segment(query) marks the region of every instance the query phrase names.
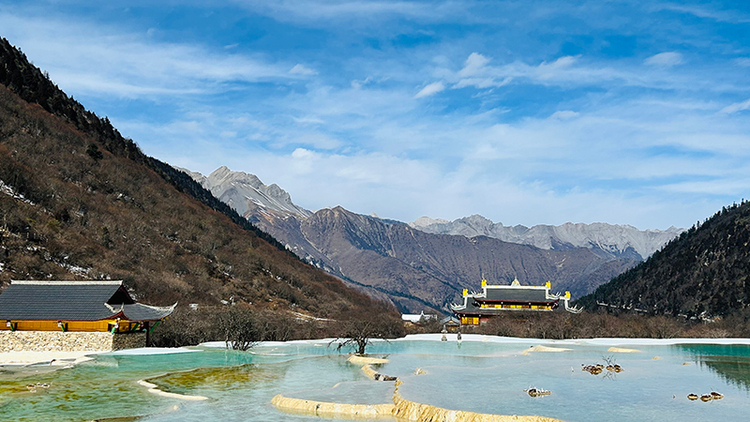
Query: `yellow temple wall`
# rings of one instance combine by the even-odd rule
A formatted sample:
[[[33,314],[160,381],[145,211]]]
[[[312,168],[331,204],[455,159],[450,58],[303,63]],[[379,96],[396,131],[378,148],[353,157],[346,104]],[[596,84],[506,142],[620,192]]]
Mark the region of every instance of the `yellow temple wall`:
[[[461,324],[464,325],[479,325],[480,323],[480,318],[478,317],[472,317],[462,316],[461,319]]]
[[[79,332],[106,332],[111,330],[115,323],[117,324],[116,332],[128,332],[138,328],[138,323],[129,321],[118,320],[84,321],[60,321],[64,326],[65,330],[60,326],[56,320],[45,321],[25,320],[19,320],[10,322],[13,326],[13,330],[7,325],[7,321],[0,323],[0,331],[7,330],[11,331],[15,330],[20,331],[56,331]]]

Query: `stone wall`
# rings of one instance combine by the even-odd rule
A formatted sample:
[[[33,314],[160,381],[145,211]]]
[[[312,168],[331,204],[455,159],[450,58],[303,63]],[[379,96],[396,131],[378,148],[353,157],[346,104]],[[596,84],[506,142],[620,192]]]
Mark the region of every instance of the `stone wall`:
[[[112,342],[112,349],[115,350],[138,348],[146,347],[146,332],[136,332],[134,333],[115,333]]]
[[[0,352],[23,351],[107,351],[138,347],[145,347],[145,333],[121,333],[113,334],[109,332],[72,332],[50,331],[8,331],[2,330],[0,334]]]

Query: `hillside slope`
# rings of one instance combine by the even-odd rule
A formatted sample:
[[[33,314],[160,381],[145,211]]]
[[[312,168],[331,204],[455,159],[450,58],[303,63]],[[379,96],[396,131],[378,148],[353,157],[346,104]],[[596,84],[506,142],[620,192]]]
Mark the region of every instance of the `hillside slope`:
[[[268,235],[257,229],[183,173],[142,153],[132,141],[122,138],[106,119],[100,119],[64,94],[5,40],[0,40],[0,82],[10,87],[0,86],[0,272],[0,287],[12,279],[123,279],[140,300],[155,304],[170,304],[176,301],[215,304],[222,302],[243,301],[259,306],[307,311],[317,316],[334,316],[387,311],[391,308],[343,285],[340,281],[302,262]]]
[[[727,315],[747,308],[750,303],[750,216],[750,202],[744,203],[723,209],[698,227],[692,228],[654,254],[646,261],[601,286],[592,294],[581,299],[580,303],[592,309],[597,307],[597,302],[619,308],[633,309],[653,314],[684,315],[690,317],[704,315]]]

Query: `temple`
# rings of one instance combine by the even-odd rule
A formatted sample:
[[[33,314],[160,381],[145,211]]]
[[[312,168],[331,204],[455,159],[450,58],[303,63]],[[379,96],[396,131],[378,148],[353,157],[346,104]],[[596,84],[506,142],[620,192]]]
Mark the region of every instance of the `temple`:
[[[146,346],[149,342],[149,334],[157,324],[172,313],[176,305],[165,307],[158,307],[137,303],[120,281],[11,281],[11,285],[0,294],[0,331],[8,331],[16,333],[28,332],[89,333],[108,333],[110,338],[119,334],[140,334],[139,338],[146,340],[139,346]],[[6,336],[2,337],[9,341],[10,337]],[[77,336],[70,335],[71,340]]]
[[[516,278],[510,285],[488,285],[487,280],[482,279],[482,293],[473,292],[469,293],[467,289],[463,289],[463,304],[451,304],[451,309],[461,321],[461,325],[477,325],[486,320],[503,312],[510,311],[553,311],[559,307],[560,301],[564,302],[564,309],[573,313],[580,313],[580,309],[569,307],[570,293],[566,291],[564,295],[550,293],[551,283],[547,282],[544,286],[522,286]]]

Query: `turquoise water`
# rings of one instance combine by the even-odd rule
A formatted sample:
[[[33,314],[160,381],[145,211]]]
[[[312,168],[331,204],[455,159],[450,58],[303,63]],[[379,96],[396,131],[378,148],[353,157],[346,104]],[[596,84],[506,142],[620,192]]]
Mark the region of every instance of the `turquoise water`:
[[[417,336],[402,340],[376,343],[367,349],[372,355],[389,357],[390,362],[375,368],[381,373],[400,377],[405,382],[399,389],[405,399],[442,407],[488,413],[542,415],[569,421],[645,420],[650,421],[746,420],[750,410],[750,344],[705,344],[705,339],[677,344],[631,340],[603,340],[551,342],[464,336],[464,343],[434,341],[434,336]],[[108,353],[70,368],[53,371],[47,366],[28,367],[21,370],[0,369],[0,421],[79,421],[130,416],[144,416],[140,421],[307,421],[321,418],[282,413],[269,403],[274,394],[314,400],[373,404],[390,402],[393,383],[371,381],[326,341],[265,344],[247,353],[201,346],[190,353],[149,354]],[[169,392],[209,397],[208,401],[192,402],[153,395],[135,381],[146,378]],[[596,376],[580,370],[581,364],[618,363],[625,370],[618,374],[606,372]],[[687,394],[720,391],[726,398],[712,402],[688,401]],[[561,352],[522,352],[539,344],[572,350]],[[531,398],[523,390],[532,386],[552,391],[550,396]],[[606,351],[612,346],[639,349],[639,353],[617,353]],[[51,387],[30,392],[26,384],[48,383]],[[418,366],[427,374],[413,375]]]

